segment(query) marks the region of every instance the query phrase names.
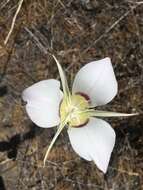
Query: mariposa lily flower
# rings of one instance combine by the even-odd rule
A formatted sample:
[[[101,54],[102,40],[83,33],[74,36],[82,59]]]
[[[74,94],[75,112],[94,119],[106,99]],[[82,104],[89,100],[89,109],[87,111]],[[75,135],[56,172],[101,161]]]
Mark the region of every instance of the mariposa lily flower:
[[[60,82],[54,79],[44,80],[39,82],[24,90],[23,95],[22,93],[23,100],[27,102],[26,106],[26,110],[29,116],[34,123],[40,127],[47,128],[58,126],[57,131],[54,137],[49,146],[44,159],[44,166],[46,161],[47,157],[57,138],[65,126],[68,126],[67,130],[71,144],[76,153],[83,158],[89,161],[94,161],[99,169],[105,173],[106,173],[109,162],[111,155],[115,142],[115,133],[110,124],[103,120],[98,117],[132,116],[136,114],[130,114],[118,113],[112,112],[100,111],[95,108],[98,106],[105,105],[113,99],[117,93],[117,83],[111,62],[110,58],[105,58],[101,60],[91,62],[82,67],[79,71],[75,77],[72,88],[72,92],[70,92],[65,74],[60,64],[54,55],[52,55],[56,62],[59,72],[62,84],[63,93],[60,89]]]

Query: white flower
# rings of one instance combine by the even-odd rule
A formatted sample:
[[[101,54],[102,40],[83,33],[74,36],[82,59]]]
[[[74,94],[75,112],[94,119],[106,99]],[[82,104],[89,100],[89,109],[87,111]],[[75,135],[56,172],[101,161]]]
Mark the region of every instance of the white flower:
[[[52,55],[55,60],[57,64],[61,79],[63,91],[63,93],[60,89],[60,82],[54,79],[44,80],[39,82],[24,90],[22,97],[23,97],[23,100],[27,102],[26,106],[26,110],[29,116],[34,123],[40,127],[48,128],[53,127],[58,125],[59,126],[55,135],[48,149],[44,160],[44,164],[51,149],[54,143],[64,127],[68,125],[68,133],[71,144],[76,153],[83,158],[89,161],[94,161],[99,169],[106,173],[110,158],[115,142],[115,133],[110,124],[103,120],[96,117],[105,117],[124,116],[135,115],[133,114],[126,114],[110,112],[101,111],[94,109],[98,106],[105,105],[113,99],[117,93],[117,82],[114,73],[110,58],[105,58],[101,60],[88,63],[84,67],[80,69],[75,78],[73,84],[71,93],[69,89],[66,78],[61,66],[54,55]]]

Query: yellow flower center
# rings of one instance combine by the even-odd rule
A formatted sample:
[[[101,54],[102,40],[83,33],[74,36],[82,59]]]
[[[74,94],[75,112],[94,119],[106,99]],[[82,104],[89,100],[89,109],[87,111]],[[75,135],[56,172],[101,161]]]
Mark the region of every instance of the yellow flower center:
[[[89,119],[89,115],[87,109],[88,111],[89,105],[89,99],[88,99],[84,96],[80,94],[75,94],[70,97],[70,100],[67,99],[69,98],[64,98],[61,103],[60,108],[60,116],[62,121],[66,118],[68,117],[68,125],[71,127],[80,127],[87,123]]]

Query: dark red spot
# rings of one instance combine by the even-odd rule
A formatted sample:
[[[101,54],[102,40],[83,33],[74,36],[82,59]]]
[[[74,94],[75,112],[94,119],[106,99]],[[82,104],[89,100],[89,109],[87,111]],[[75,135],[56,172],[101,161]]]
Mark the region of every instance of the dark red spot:
[[[63,101],[63,99],[62,99],[59,104],[59,108],[58,113],[59,111],[59,117],[61,117],[61,115],[60,111],[61,105]]]
[[[80,95],[86,99],[88,101],[90,101],[90,99],[88,95],[82,92],[78,92],[75,94]]]
[[[89,119],[87,119],[84,123],[76,126],[72,126],[70,127],[76,128],[80,128],[85,126],[85,124],[86,126],[89,121]]]

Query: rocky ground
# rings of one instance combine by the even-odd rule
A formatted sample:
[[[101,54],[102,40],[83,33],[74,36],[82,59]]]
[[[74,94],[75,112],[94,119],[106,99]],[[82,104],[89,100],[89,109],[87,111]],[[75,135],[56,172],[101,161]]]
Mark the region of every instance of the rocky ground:
[[[15,22],[14,27],[7,43],[3,43],[10,29],[12,21],[18,6],[18,0],[7,1],[3,0],[0,3],[0,190],[107,190],[139,190],[143,189],[143,118],[143,44],[143,2],[132,0],[57,0],[24,0]],[[67,73],[69,81],[71,82],[79,68],[91,61],[106,57],[107,56],[111,57],[119,85],[119,92],[115,99],[108,105],[102,108],[109,110],[124,112],[139,112],[141,115],[130,118],[113,118],[109,120],[116,132],[117,138],[116,145],[113,152],[107,174],[105,175],[97,169],[94,163],[83,160],[72,150],[66,131],[62,133],[51,152],[45,168],[42,167],[44,155],[49,144],[55,132],[55,129],[45,129],[39,128],[31,122],[26,113],[21,98],[21,94],[24,89],[35,82],[43,79],[52,78],[59,78],[58,71],[54,61],[51,57],[48,52],[52,52],[55,54]]]

